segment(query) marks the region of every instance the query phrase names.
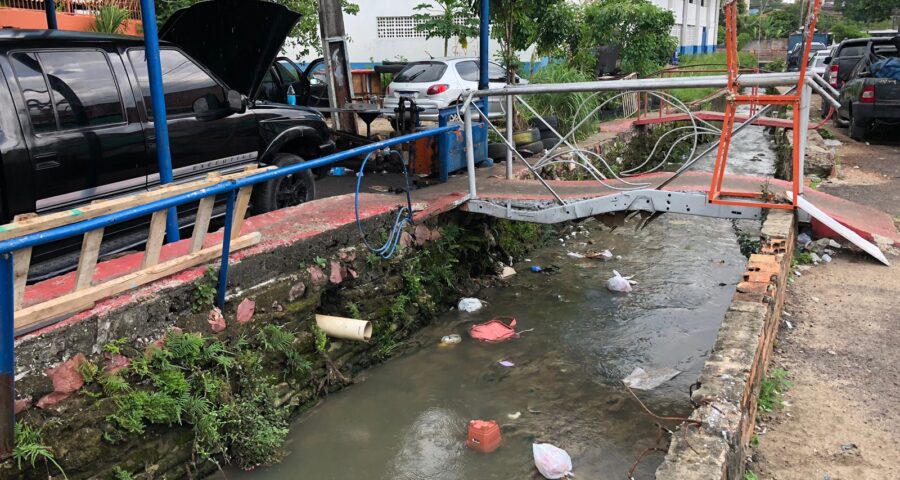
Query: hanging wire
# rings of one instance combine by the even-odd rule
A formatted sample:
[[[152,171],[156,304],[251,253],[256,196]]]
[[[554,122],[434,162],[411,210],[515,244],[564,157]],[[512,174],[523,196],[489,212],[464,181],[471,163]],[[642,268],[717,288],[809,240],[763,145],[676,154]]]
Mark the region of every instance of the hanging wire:
[[[406,161],[401,161],[405,182],[405,188],[407,204],[399,209],[395,217],[387,239],[383,246],[375,246],[370,243],[363,229],[359,213],[359,200],[361,184],[367,162],[376,152],[372,151],[364,159],[361,165],[357,178],[354,203],[356,222],[359,231],[365,245],[369,250],[384,259],[388,259],[392,257],[395,252],[403,233],[403,228],[408,224],[414,224],[408,168]],[[387,154],[400,156],[400,152],[391,149]]]

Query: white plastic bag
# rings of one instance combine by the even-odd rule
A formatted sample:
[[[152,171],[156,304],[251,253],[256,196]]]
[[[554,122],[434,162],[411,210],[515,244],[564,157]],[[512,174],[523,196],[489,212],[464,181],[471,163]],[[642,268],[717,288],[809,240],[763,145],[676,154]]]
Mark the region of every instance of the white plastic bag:
[[[458,304],[458,310],[469,313],[475,312],[481,309],[483,306],[482,302],[476,298],[462,298]]]
[[[568,477],[572,474],[572,462],[569,454],[565,451],[551,444],[541,444],[535,443],[533,446],[533,453],[535,465],[539,471],[545,478],[553,480]]]
[[[610,291],[627,293],[632,291],[632,287],[631,284],[627,278],[623,277],[615,270],[613,270],[614,276],[607,281],[607,287]]]

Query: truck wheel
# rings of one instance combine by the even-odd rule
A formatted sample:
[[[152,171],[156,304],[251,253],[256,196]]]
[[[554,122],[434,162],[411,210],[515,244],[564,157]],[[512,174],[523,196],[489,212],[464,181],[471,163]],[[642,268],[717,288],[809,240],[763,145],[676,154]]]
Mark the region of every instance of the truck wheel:
[[[860,122],[851,110],[850,115],[849,136],[853,139],[859,141],[863,141],[868,133],[868,126]]]
[[[313,174],[309,169],[289,175],[274,179],[259,185],[253,190],[253,214],[259,214],[296,205],[316,199],[315,182]],[[298,164],[304,161],[301,157],[288,153],[276,153],[271,164],[280,167]]]

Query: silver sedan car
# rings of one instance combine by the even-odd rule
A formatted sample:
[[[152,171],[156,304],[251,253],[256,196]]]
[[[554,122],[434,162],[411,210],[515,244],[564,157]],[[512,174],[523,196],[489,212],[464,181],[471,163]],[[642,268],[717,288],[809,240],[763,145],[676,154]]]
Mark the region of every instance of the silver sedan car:
[[[470,57],[461,58],[437,58],[432,60],[411,62],[402,70],[397,73],[385,92],[384,108],[390,110],[397,108],[400,97],[411,97],[417,105],[426,110],[419,117],[424,120],[437,120],[437,110],[459,103],[464,99],[467,92],[477,90],[480,70],[478,58]],[[489,89],[497,89],[506,87],[507,70],[499,65],[490,61],[489,68]],[[490,97],[489,110],[489,117],[501,116],[505,110],[505,104],[502,97]],[[527,84],[527,81],[516,76],[516,84]]]

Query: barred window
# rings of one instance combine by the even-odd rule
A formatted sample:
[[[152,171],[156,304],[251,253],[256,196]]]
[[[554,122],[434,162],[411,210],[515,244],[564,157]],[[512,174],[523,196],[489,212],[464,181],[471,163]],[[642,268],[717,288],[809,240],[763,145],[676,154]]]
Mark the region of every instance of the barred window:
[[[391,16],[389,17],[377,17],[377,38],[425,38],[427,34],[416,30],[416,26],[423,22],[412,16]],[[466,18],[454,18],[455,23],[462,24],[465,22]]]

